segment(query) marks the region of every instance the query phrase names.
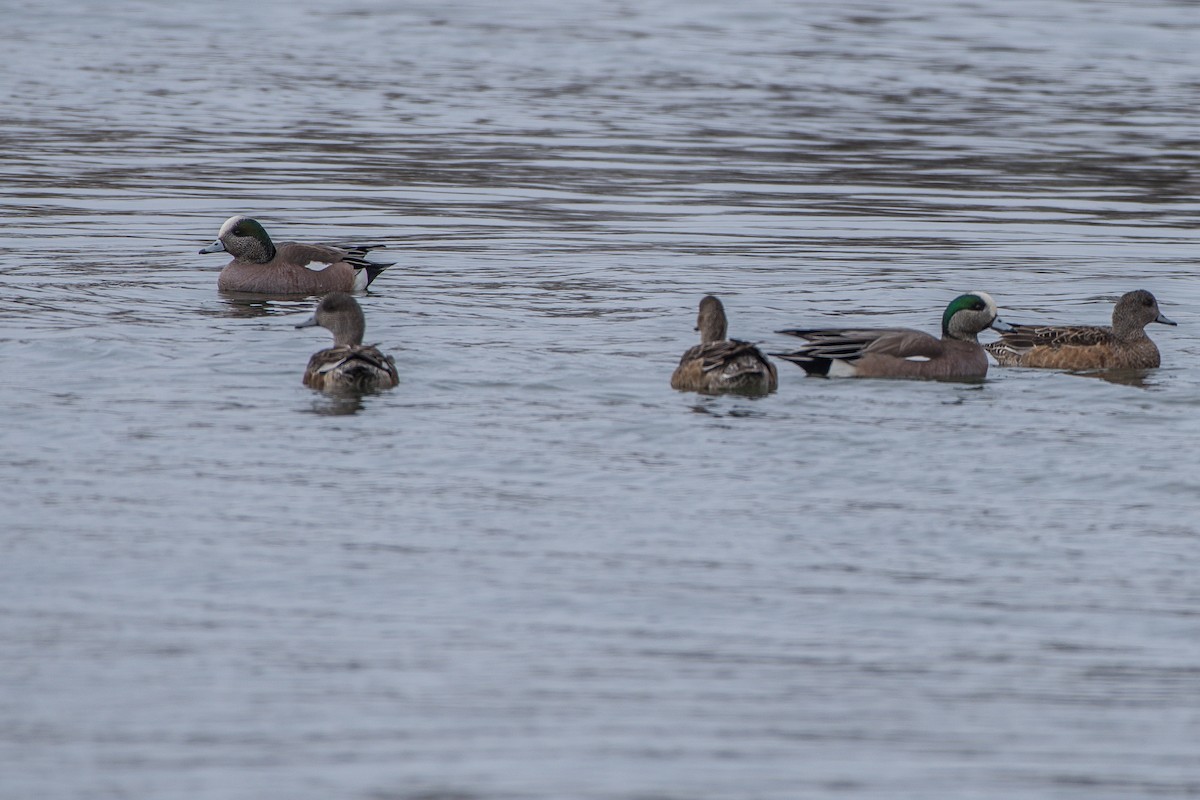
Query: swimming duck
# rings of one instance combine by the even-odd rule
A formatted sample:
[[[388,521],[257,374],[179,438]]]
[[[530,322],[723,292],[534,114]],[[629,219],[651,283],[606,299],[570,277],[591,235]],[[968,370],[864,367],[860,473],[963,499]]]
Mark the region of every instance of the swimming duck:
[[[700,302],[696,328],[701,334],[701,344],[692,347],[685,352],[671,378],[671,387],[678,390],[712,394],[728,392],[747,394],[766,394],[777,389],[777,372],[775,367],[753,343],[727,338],[727,319],[722,303],[715,296],[707,295]]]
[[[943,315],[941,339],[918,330],[893,328],[829,329],[788,329],[777,332],[809,340],[807,344],[795,352],[771,354],[801,366],[809,376],[844,377],[938,379],[985,378],[988,368],[988,359],[977,339],[977,334],[988,327],[1003,331],[1010,326],[998,319],[995,301],[986,292],[976,291],[958,297],[949,303]]]
[[[318,326],[328,329],[334,336],[334,347],[314,353],[303,376],[304,385],[327,392],[350,391],[357,392],[391,388],[398,384],[398,376],[393,358],[381,352],[377,347],[362,344],[365,327],[365,318],[357,301],[350,294],[335,292],[324,296],[310,319],[295,326],[299,328]]]
[[[1047,326],[1014,324],[1011,331],[1002,333],[999,341],[987,345],[986,350],[994,356],[1000,365],[1071,370],[1111,369],[1146,369],[1160,366],[1160,354],[1155,344],[1145,333],[1145,325],[1155,322],[1173,326],[1177,324],[1163,315],[1153,294],[1145,290],[1136,290],[1124,294],[1115,305],[1112,316],[1112,326],[1089,326],[1081,325]]]
[[[200,254],[228,252],[235,258],[223,268],[218,278],[218,288],[222,291],[270,294],[322,294],[332,291],[362,291],[391,263],[370,262],[365,259],[365,254],[381,245],[340,246],[286,242],[275,245],[261,224],[252,218],[240,215],[229,218],[222,226],[214,243],[200,250]]]

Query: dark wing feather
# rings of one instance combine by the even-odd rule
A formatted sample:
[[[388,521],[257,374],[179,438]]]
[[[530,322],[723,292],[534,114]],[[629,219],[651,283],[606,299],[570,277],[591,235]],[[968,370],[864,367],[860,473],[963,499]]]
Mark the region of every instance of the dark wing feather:
[[[357,269],[367,269],[372,279],[387,267],[393,265],[397,262],[378,262],[366,260],[366,255],[370,250],[385,249],[387,245],[377,244],[360,245],[352,244],[325,245],[335,248],[344,252],[343,260]],[[370,274],[373,269],[374,274]]]
[[[366,270],[369,284],[379,274],[396,262],[377,262],[366,260],[366,254],[371,250],[384,248],[384,245],[358,245],[312,244],[285,242],[277,246],[277,250],[285,251],[285,260],[292,263],[305,264],[319,263],[330,264],[346,262],[355,270]]]
[[[384,354],[375,345],[359,345],[351,348],[351,354],[352,358],[366,363],[382,371],[395,375],[394,359],[390,356]]]
[[[778,332],[806,339],[809,343],[792,354],[777,354],[781,357],[800,363],[797,359],[836,359],[846,361],[854,361],[869,352],[901,358],[916,357],[932,358],[942,353],[942,345],[939,339],[920,331],[900,328],[879,329],[789,329]]]

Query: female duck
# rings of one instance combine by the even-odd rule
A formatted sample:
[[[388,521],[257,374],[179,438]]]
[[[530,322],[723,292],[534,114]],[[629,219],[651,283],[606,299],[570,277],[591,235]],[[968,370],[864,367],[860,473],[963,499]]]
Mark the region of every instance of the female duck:
[[[947,307],[943,315],[941,339],[917,330],[905,329],[790,329],[777,332],[806,339],[809,343],[794,352],[771,354],[799,365],[810,375],[833,377],[904,378],[919,379],[960,379],[985,377],[988,369],[987,355],[977,339],[977,334],[988,328],[1003,330],[1011,327],[997,318],[996,305],[988,293],[977,291],[956,297]]]
[[[246,216],[235,216],[223,223],[216,242],[200,250],[200,254],[227,252],[234,256],[234,260],[224,267],[218,278],[218,289],[222,291],[268,294],[322,294],[333,291],[362,291],[385,269],[393,264],[366,261],[365,254],[380,245],[368,245],[340,247],[321,244],[281,243],[276,246],[260,223]]]
[[[1000,340],[985,346],[1000,365],[1071,370],[1112,369],[1146,369],[1160,367],[1160,354],[1155,344],[1145,333],[1145,325],[1154,322],[1173,326],[1177,324],[1161,314],[1155,297],[1149,291],[1137,290],[1124,294],[1114,307],[1111,327],[1074,325],[1060,326],[1012,325],[1012,331],[1003,333]]]
[[[304,385],[328,392],[352,391],[359,392],[391,388],[397,385],[398,377],[393,357],[384,354],[376,347],[362,344],[365,328],[365,318],[357,301],[347,293],[335,292],[324,297],[318,305],[312,318],[296,326],[300,328],[318,326],[328,329],[334,336],[334,346],[316,353],[311,357],[303,378]]]
[[[700,301],[696,330],[701,332],[701,344],[692,347],[684,353],[671,378],[671,387],[678,390],[712,394],[730,392],[755,395],[768,393],[777,389],[777,370],[753,343],[727,338],[727,319],[722,305],[717,297],[709,295]]]

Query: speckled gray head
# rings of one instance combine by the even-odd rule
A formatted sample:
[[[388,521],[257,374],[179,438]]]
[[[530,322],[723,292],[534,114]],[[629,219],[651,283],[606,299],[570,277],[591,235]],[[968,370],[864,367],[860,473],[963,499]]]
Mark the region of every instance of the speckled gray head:
[[[1115,305],[1113,313],[1113,329],[1119,331],[1134,331],[1139,330],[1149,323],[1157,323],[1174,326],[1178,324],[1161,313],[1155,296],[1151,292],[1144,290],[1136,290],[1124,294]]]
[[[217,240],[212,244],[200,250],[199,254],[205,254],[224,251],[239,259],[262,263],[269,261],[274,257],[275,249],[269,236],[261,224],[254,219],[243,215],[237,215],[226,220],[219,232]]]

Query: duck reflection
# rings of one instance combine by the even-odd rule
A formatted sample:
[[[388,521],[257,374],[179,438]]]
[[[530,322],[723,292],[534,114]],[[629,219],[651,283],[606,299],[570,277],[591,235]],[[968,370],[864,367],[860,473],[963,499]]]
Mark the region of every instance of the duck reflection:
[[[335,394],[325,394],[314,400],[311,405],[310,412],[322,416],[350,416],[358,413],[365,408],[363,396],[368,393],[356,392],[342,392]]]
[[[1148,389],[1158,385],[1155,381],[1150,380],[1155,370],[1146,369],[1142,370],[1113,370],[1079,371],[1065,373],[1077,377],[1096,378],[1110,383],[1124,385],[1144,389]]]

